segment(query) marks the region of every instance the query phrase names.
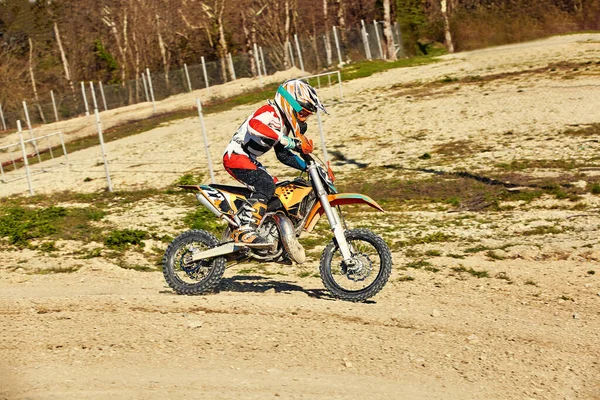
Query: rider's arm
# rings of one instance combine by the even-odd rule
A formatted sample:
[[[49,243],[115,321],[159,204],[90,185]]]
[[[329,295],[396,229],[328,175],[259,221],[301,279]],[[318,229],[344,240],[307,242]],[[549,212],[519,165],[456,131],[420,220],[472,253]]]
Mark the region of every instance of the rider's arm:
[[[302,171],[306,171],[306,162],[302,158],[295,154],[287,148],[280,142],[275,145],[274,148],[278,160],[284,164],[291,167]]]
[[[261,139],[266,142],[271,141],[278,142],[282,136],[281,131],[281,121],[280,121],[271,105],[264,105],[255,112],[250,119],[248,125],[248,133]]]

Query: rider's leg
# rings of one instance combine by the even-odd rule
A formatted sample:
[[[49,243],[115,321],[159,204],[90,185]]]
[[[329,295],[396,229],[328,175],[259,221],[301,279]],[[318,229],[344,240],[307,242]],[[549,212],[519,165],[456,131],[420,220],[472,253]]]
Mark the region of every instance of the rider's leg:
[[[232,237],[235,241],[257,247],[270,245],[267,240],[258,235],[257,228],[265,214],[267,209],[267,202],[273,196],[275,189],[275,184],[272,177],[267,171],[253,163],[240,163],[238,155],[235,165],[237,167],[242,166],[250,168],[231,168],[232,164],[226,155],[224,158],[224,164],[227,170],[234,178],[243,183],[254,192],[239,209],[236,215],[241,223],[239,228],[232,233]]]

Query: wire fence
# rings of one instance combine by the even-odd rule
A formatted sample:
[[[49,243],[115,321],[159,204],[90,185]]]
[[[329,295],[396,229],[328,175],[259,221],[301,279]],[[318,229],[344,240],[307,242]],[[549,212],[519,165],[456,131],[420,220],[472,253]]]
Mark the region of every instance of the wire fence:
[[[17,130],[16,121],[29,119],[31,124],[37,125],[67,120],[83,115],[89,115],[93,108],[90,103],[93,97],[92,88],[96,91],[99,101],[98,108],[102,110],[118,108],[152,100],[158,101],[174,95],[222,84],[236,79],[256,77],[266,74],[272,74],[292,66],[313,73],[329,69],[342,63],[384,58],[383,23],[378,21],[341,32],[338,27],[333,27],[327,36],[303,37],[295,36],[281,48],[256,46],[254,54],[243,53],[229,54],[226,60],[205,61],[203,56],[200,64],[190,65],[184,64],[183,68],[173,69],[166,71],[154,71],[147,75],[145,71],[140,70],[137,78],[118,84],[109,85],[97,81],[91,87],[88,82],[80,82],[73,92],[61,93],[53,91],[38,94],[38,101],[33,94],[24,100],[22,108],[8,108],[0,103],[0,130]],[[398,25],[393,28],[394,45],[398,56],[403,56]],[[284,64],[285,54],[289,60],[289,64]],[[253,63],[258,67],[252,68]]]

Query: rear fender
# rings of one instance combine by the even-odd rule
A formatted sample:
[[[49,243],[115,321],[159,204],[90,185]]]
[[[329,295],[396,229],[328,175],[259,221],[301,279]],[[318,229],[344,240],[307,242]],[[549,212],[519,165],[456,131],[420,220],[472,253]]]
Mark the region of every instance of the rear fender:
[[[348,204],[366,204],[373,208],[377,209],[378,211],[385,212],[381,206],[378,203],[368,196],[362,194],[352,193],[338,193],[328,195],[328,200],[331,206],[336,206]],[[309,215],[305,223],[304,228],[307,232],[311,232],[324,212],[321,202],[317,201],[309,213]]]

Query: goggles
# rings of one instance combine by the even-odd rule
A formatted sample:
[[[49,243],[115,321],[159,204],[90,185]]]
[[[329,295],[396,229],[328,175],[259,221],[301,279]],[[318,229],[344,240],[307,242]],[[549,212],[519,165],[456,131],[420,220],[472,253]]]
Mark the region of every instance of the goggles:
[[[298,119],[302,122],[306,121],[307,118],[313,114],[313,113],[303,108],[303,109],[298,112],[297,111]]]

